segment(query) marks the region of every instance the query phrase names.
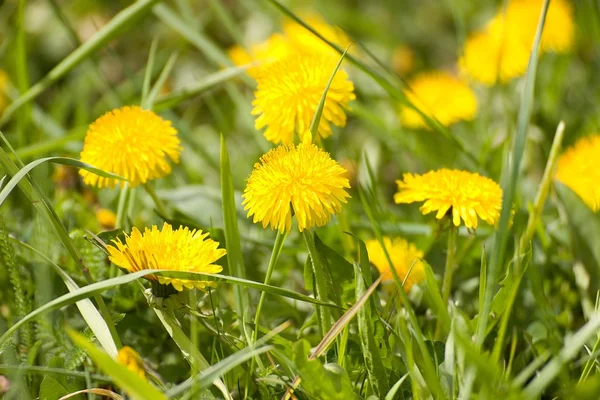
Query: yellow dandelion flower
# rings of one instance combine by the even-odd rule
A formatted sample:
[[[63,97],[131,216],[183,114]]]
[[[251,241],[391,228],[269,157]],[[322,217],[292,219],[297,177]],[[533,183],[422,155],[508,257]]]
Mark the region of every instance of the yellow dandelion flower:
[[[222,271],[222,267],[213,263],[226,254],[226,250],[218,248],[219,243],[211,239],[207,239],[208,233],[183,227],[174,230],[170,224],[164,223],[161,231],[155,226],[150,229],[146,228],[143,234],[134,226],[131,236],[127,236],[125,244],[119,239],[113,241],[114,245],[107,245],[110,260],[118,266],[132,272],[148,269],[166,269],[178,271],[197,272],[215,274]],[[180,292],[184,288],[194,288],[202,289],[215,286],[214,282],[190,280],[151,275],[147,275],[147,279],[158,282],[163,285],[171,285]]]
[[[523,75],[527,68],[530,52],[530,48],[518,37],[513,34],[509,34],[505,24],[494,24],[491,28],[471,35],[466,41],[461,58],[459,60],[459,67],[462,73],[472,79],[489,86],[494,85],[498,80],[504,83]]]
[[[8,100],[6,96],[6,90],[8,83],[8,77],[4,71],[0,69],[0,114],[2,114],[8,103]]]
[[[96,212],[96,218],[100,226],[105,229],[110,230],[114,229],[116,225],[116,214],[112,210],[104,208],[99,208]]]
[[[303,132],[308,129],[319,103],[324,90],[337,63],[336,59],[325,56],[295,53],[264,66],[260,71],[257,80],[258,85],[255,93],[252,114],[257,116],[255,126],[259,130],[265,128],[264,135],[266,139],[276,144],[281,143],[286,145],[293,143],[295,132]],[[322,116],[318,129],[319,135],[324,138],[329,137],[332,133],[331,123],[342,128],[346,123],[346,117],[345,110],[349,102],[355,99],[353,83],[349,80],[346,72],[340,69],[336,74],[328,91]]]
[[[410,291],[412,286],[424,280],[425,276],[423,263],[421,260],[423,257],[423,252],[417,249],[415,245],[402,238],[397,238],[383,237],[383,242],[401,282],[404,282],[404,288],[406,292]],[[378,270],[382,278],[383,282],[390,281],[394,279],[388,260],[381,245],[378,240],[373,239],[365,242],[367,249],[369,260]]]
[[[505,82],[523,75],[526,71],[535,36],[542,7],[543,0],[514,0],[507,6],[506,11],[500,9],[494,18],[488,22],[484,30],[473,35],[466,41],[462,56],[459,62],[459,66],[466,75],[486,85],[494,85],[496,81]],[[573,46],[575,30],[572,14],[571,5],[565,0],[553,0],[550,4],[546,18],[540,46],[540,52],[552,51],[557,52],[566,52]]]
[[[419,74],[407,84],[410,89],[406,93],[407,99],[423,112],[439,121],[442,125],[447,126],[451,125],[462,120],[471,120],[475,117],[478,108],[476,96],[470,87],[463,81],[445,72],[438,71]],[[417,111],[404,105],[401,110],[400,118],[404,125],[411,128],[425,128],[429,126]]]
[[[494,226],[499,219],[502,201],[502,190],[498,184],[492,180],[475,173],[457,170],[442,169],[435,171],[431,171],[422,175],[416,175],[409,173],[404,174],[402,180],[397,180],[398,191],[394,196],[394,201],[398,204],[402,203],[425,202],[419,209],[424,215],[437,210],[436,218],[441,219],[450,211],[454,225],[459,226],[462,219],[467,228],[477,228],[479,218]]]
[[[150,180],[166,176],[172,171],[168,159],[177,163],[182,149],[176,131],[172,126],[170,121],[164,120],[153,112],[136,106],[131,107],[127,106],[106,113],[91,124],[87,132],[83,149],[80,156],[81,160],[105,171],[114,173],[127,179],[133,188]],[[118,184],[123,187],[125,183],[111,178],[105,178],[83,170],[79,170],[86,184],[99,187],[113,187]]]
[[[600,170],[598,167],[598,159],[600,155],[600,135],[591,135],[580,139],[570,148],[563,153],[559,158],[556,176],[557,179],[572,190],[595,212],[600,211]]]
[[[339,59],[339,53],[303,26],[292,20],[285,20],[282,28],[285,34],[295,47],[313,53],[318,53],[332,56]],[[320,16],[316,14],[309,14],[302,17],[302,20],[327,40],[337,45],[342,49],[346,49],[352,42],[348,36],[338,27],[330,25]]]
[[[244,199],[243,204],[248,213],[248,217],[253,216],[253,222],[261,222],[264,229],[268,226],[281,232],[290,232],[292,224],[292,215],[296,216],[299,232],[317,226],[323,226],[329,222],[332,216],[341,210],[341,203],[345,203],[349,196],[345,189],[350,187],[348,180],[345,176],[346,172],[329,154],[307,140],[299,145],[281,145],[261,157],[260,162],[255,164],[243,195]]]
[[[133,372],[138,375],[143,379],[146,379],[146,373],[143,360],[137,352],[132,348],[128,346],[124,346],[118,352],[116,361],[120,364],[123,365]]]
[[[239,45],[234,46],[228,50],[229,57],[235,65],[240,66],[246,65],[252,62],[258,62],[259,65],[248,68],[248,74],[253,77],[257,77],[262,65],[276,61],[292,53],[294,48],[286,37],[281,34],[273,34],[265,41],[251,46],[249,50],[246,50]]]
[[[553,52],[567,52],[572,48],[575,35],[575,27],[572,15],[572,8],[569,2],[565,0],[552,0],[549,5],[540,44],[540,51],[544,52],[548,51]],[[505,23],[506,34],[511,34],[518,35],[525,44],[531,48],[533,44],[544,0],[513,0],[508,5],[505,12],[501,9],[490,24]]]

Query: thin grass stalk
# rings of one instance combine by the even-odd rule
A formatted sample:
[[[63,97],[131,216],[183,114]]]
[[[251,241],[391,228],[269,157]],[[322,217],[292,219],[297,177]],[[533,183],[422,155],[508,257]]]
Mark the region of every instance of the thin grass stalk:
[[[152,198],[158,212],[163,218],[169,219],[170,215],[162,200],[160,199],[151,183],[147,182],[143,186],[148,195]]]
[[[499,224],[494,240],[491,263],[489,267],[483,307],[480,311],[476,335],[476,343],[481,346],[485,340],[492,300],[497,286],[497,278],[499,274],[499,270],[504,264],[504,255],[509,236],[508,227],[512,212],[513,203],[527,136],[527,130],[531,113],[534,94],[537,63],[540,42],[550,0],[545,0],[543,5],[529,62],[526,77],[525,86],[523,90],[521,106],[519,112],[516,135],[513,139],[513,145],[510,162],[505,168],[509,169],[508,181],[502,185],[503,193],[502,206]]]

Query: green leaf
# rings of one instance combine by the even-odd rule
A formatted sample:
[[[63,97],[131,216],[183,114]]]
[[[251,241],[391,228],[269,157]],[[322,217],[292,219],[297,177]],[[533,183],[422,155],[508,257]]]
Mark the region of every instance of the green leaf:
[[[22,168],[15,174],[13,176],[0,193],[0,206],[2,205],[10,193],[26,175],[39,165],[48,162],[71,166],[83,169],[102,177],[120,180],[126,180],[122,177],[112,173],[106,172],[88,164],[75,159],[63,157],[49,157],[36,160],[28,164]]]
[[[325,366],[317,359],[308,359],[308,355],[311,347],[308,341],[301,340],[293,346],[292,358],[299,375],[302,379],[302,388],[311,394],[310,398],[324,400],[342,400],[361,399],[353,390],[352,384],[346,372],[338,364],[326,364]]]
[[[388,379],[380,354],[380,350],[375,340],[375,329],[374,324],[380,320],[377,317],[376,311],[372,301],[359,310],[357,314],[359,334],[363,356],[368,375],[370,385],[375,394],[378,398],[382,398],[389,390]],[[356,296],[357,302],[365,293],[367,286],[367,281],[370,281],[370,270],[368,270],[368,278],[366,278],[364,273],[358,265],[354,264],[356,280]],[[363,255],[366,256],[366,248],[361,240],[359,246],[361,254],[361,260],[364,260]],[[364,247],[364,254],[361,248]]]
[[[68,389],[64,386],[56,379],[50,376],[45,376],[40,386],[39,397],[40,400],[56,400],[60,398],[69,393]]]
[[[75,344],[85,350],[94,363],[103,371],[112,378],[115,383],[128,394],[131,398],[139,400],[158,400],[167,399],[167,397],[151,384],[129,369],[125,366],[118,363],[107,354],[103,352],[81,335],[72,330],[68,330],[69,335]]]
[[[240,278],[246,278],[245,270],[236,211],[235,196],[228,152],[224,137],[221,134],[221,163],[220,168],[222,196],[222,203],[226,242],[227,255],[227,259],[231,275]],[[234,309],[237,315],[241,317],[249,306],[249,301],[247,291],[242,287],[235,286],[233,289],[234,299]]]
[[[328,300],[333,302],[341,306],[342,292],[342,285],[347,282],[352,282],[354,278],[353,267],[351,263],[334,250],[321,241],[315,231],[314,237],[315,247],[322,266],[327,286]]]

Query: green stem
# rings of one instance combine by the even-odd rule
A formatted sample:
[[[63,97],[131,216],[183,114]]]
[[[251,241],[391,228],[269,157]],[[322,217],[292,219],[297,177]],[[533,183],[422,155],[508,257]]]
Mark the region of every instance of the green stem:
[[[527,251],[527,246],[529,242],[533,237],[537,223],[542,211],[552,184],[554,168],[557,162],[564,135],[565,126],[564,121],[561,121],[557,128],[549,156],[534,202],[533,208],[529,217],[525,232],[521,238],[520,243],[520,248],[521,252]]]
[[[125,184],[121,191],[119,195],[119,199],[117,211],[116,224],[116,228],[126,229],[126,222],[127,206],[129,199],[129,194],[130,188],[128,183]]]
[[[264,284],[269,285],[271,277],[280,254],[287,235],[287,233],[278,231],[273,247],[266,273]],[[259,302],[257,306],[254,321],[254,329],[252,341],[252,344],[257,343],[260,324],[260,316],[263,304],[267,293],[263,291],[260,296]],[[254,357],[251,361],[250,369],[248,371],[248,379],[245,390],[246,396],[248,396],[249,382],[254,366],[255,360],[261,369],[263,369],[262,363],[258,357]]]
[[[146,183],[145,185],[144,183],[144,188],[146,191],[150,196],[154,202],[157,210],[160,215],[164,218],[169,218],[169,214],[164,204],[160,198],[158,196],[154,188],[150,183]]]
[[[316,292],[315,295],[318,300],[324,301],[328,301],[327,290],[323,268],[315,246],[313,233],[312,230],[303,230],[302,234],[305,240],[313,269],[314,280],[316,288]],[[320,331],[323,337],[332,327],[330,311],[325,307],[317,306],[317,311]]]
[[[153,309],[167,331],[179,348],[185,358],[195,371],[200,371],[205,370],[210,366],[208,362],[183,331],[174,313],[173,308],[172,299],[164,299],[164,307],[159,308],[153,307]],[[231,400],[232,398],[229,392],[221,379],[217,378],[213,383],[221,392],[226,400]],[[145,291],[146,296],[149,297]]]
[[[450,297],[454,267],[455,260],[456,244],[457,232],[457,228],[452,222],[450,229],[448,233],[447,252],[444,277],[442,288],[442,298],[445,306],[447,306],[448,301]]]

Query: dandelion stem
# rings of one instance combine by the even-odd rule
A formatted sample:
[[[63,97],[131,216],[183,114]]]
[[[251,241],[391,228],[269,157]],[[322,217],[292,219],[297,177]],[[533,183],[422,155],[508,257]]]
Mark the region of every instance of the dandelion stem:
[[[127,211],[127,206],[129,199],[129,192],[130,188],[128,183],[125,184],[121,191],[120,191],[117,211],[116,224],[116,228],[122,229],[126,229],[125,223],[126,225]]]
[[[442,298],[445,306],[446,306],[450,296],[452,284],[452,280],[454,267],[456,246],[457,231],[457,227],[452,223],[448,233],[447,252],[446,260],[445,269],[442,288]]]
[[[287,232],[278,231],[273,247],[268,266],[264,282],[265,285],[269,285],[271,277],[280,254],[284,243],[287,236]],[[260,323],[260,315],[265,298],[266,292],[262,290],[256,310],[254,321],[253,343],[257,343]],[[248,374],[251,375],[254,368],[254,364],[255,358],[253,358],[251,362],[251,367]],[[260,361],[257,357],[256,359],[259,365],[262,368]],[[248,388],[249,385],[245,386]]]
[[[158,212],[163,218],[169,218],[169,214],[164,204],[160,198],[158,196],[152,185],[148,183],[147,182],[144,186],[144,187],[146,191],[150,196],[154,202]]]
[[[327,301],[327,290],[324,273],[315,245],[314,238],[312,230],[304,230],[302,233],[306,243],[313,269],[314,280],[316,289],[315,295],[318,300]],[[322,335],[325,335],[332,327],[330,313],[328,309],[317,305],[317,312],[320,330]]]

